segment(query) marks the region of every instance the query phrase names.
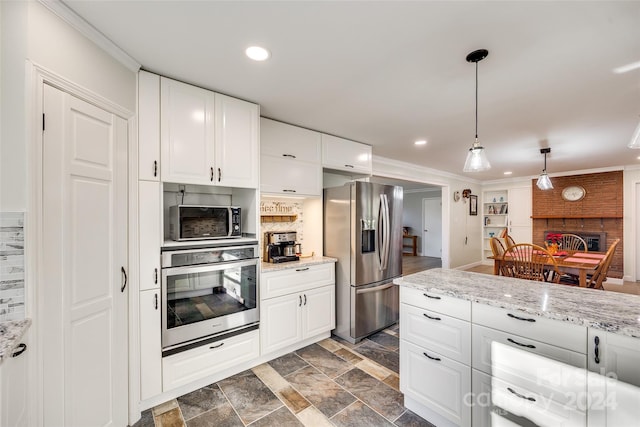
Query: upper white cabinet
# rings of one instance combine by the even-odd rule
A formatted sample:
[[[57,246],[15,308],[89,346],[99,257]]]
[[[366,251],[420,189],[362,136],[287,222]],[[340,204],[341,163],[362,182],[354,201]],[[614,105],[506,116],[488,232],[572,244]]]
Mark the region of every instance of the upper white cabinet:
[[[141,180],[154,181],[160,181],[160,76],[144,71],[140,71],[138,78],[139,103],[138,144],[139,149],[138,156],[138,178]]]
[[[326,134],[322,134],[322,166],[326,168],[350,172],[360,174],[372,174],[372,153],[371,146]]]
[[[259,109],[258,105],[220,94],[215,94],[215,154],[216,184],[230,187],[257,188],[259,177]]]
[[[300,195],[307,196],[320,196],[322,192],[321,139],[320,133],[264,118],[260,118],[261,146],[260,166],[261,180],[260,188],[263,193]]]
[[[257,105],[219,94],[200,88],[162,77],[161,82],[161,117],[162,181],[188,184],[217,185],[236,187],[256,188],[258,184],[258,158],[259,154],[258,123],[259,112]]]

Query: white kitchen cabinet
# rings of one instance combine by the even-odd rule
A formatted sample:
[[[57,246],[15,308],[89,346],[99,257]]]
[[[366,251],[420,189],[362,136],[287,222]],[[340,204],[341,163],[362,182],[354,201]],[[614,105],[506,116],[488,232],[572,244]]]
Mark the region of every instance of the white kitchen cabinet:
[[[258,105],[220,94],[215,94],[215,148],[214,162],[216,170],[216,184],[229,187],[258,188],[259,176],[259,109]]]
[[[511,235],[516,243],[528,242],[532,242],[532,193],[531,187],[522,187],[518,188],[512,188],[508,190],[509,208],[509,213],[508,217],[509,225],[509,235]]]
[[[173,80],[161,77],[161,152],[162,166],[161,171],[162,181],[189,184],[197,184],[210,185],[214,183],[214,134],[215,121],[214,114],[215,96],[213,92]]]
[[[139,310],[140,320],[140,398],[143,400],[156,396],[162,392],[162,373],[161,316],[160,289],[152,289],[141,292],[139,302],[140,306]]]
[[[161,226],[161,185],[159,182],[147,181],[139,181],[138,195],[139,205],[138,229],[139,235],[139,278],[140,290],[157,289],[160,287],[160,262],[161,256],[160,252],[162,231]]]
[[[31,351],[29,345],[28,330],[21,340],[20,344],[13,352],[6,354],[4,359],[0,367],[0,427],[26,427],[36,420],[29,420],[28,399],[28,376],[29,372],[28,367],[28,352]]]
[[[160,76],[144,71],[140,71],[138,75],[138,133],[138,179],[143,180],[156,181],[160,181]]]
[[[286,348],[293,349],[298,344],[309,338],[323,334],[328,334],[335,326],[335,263],[323,263],[320,264],[263,272],[261,278],[261,319],[260,323],[261,337],[261,351],[262,355]]]
[[[372,151],[371,146],[331,135],[322,134],[321,138],[322,142],[322,166],[325,168],[349,172],[356,174],[363,174],[370,175],[372,172]]]
[[[608,427],[634,425],[640,417],[640,339],[611,333],[596,329],[590,328],[588,334],[589,394],[591,405],[589,409],[589,427],[599,426]]]
[[[321,137],[320,133],[275,121],[261,118],[261,136],[260,140],[261,154],[260,168],[261,180],[260,188],[263,193],[280,194],[290,194],[306,196],[322,196]]]

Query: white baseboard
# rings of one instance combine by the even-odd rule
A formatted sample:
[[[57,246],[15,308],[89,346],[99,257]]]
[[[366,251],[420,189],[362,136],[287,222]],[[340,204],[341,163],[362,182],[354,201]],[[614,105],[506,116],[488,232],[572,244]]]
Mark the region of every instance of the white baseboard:
[[[471,263],[466,265],[459,266],[452,269],[461,270],[466,270],[470,268],[478,266],[483,265],[483,263],[482,261],[478,261],[478,262]]]
[[[619,285],[623,285],[624,281],[624,279],[618,278],[613,278],[607,277],[605,283],[608,284]]]

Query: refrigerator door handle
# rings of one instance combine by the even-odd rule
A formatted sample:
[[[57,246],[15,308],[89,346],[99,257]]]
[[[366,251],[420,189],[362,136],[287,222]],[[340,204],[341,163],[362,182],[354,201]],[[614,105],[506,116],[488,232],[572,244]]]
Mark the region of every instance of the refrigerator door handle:
[[[397,286],[392,283],[388,283],[390,284],[385,284],[371,288],[361,289],[356,289],[356,294],[363,294],[377,292],[391,288],[395,286]]]
[[[388,267],[389,256],[390,246],[390,235],[389,204],[388,199],[386,194],[381,194],[381,206],[382,226],[380,232],[382,236],[382,247],[381,266],[381,270],[386,270]]]

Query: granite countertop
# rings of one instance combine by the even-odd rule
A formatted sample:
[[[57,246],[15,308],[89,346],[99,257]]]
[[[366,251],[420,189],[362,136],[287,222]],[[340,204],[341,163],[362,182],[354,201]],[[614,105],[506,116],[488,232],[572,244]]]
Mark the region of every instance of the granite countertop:
[[[21,320],[0,322],[0,364],[7,356],[8,358],[19,344],[20,341],[31,324],[31,319],[25,319]]]
[[[438,268],[424,271],[393,280],[395,284],[488,305],[522,312],[603,330],[618,334],[640,338],[640,296],[540,282],[463,271]]]
[[[336,258],[321,256],[313,256],[315,257],[302,258],[298,261],[294,261],[279,263],[273,263],[261,262],[261,269],[263,273],[282,270],[298,268],[319,264],[330,263],[338,262]]]

